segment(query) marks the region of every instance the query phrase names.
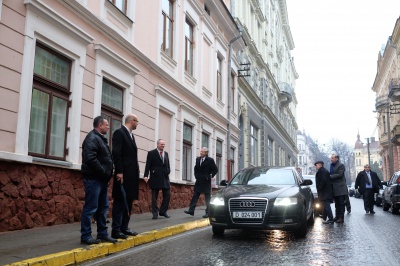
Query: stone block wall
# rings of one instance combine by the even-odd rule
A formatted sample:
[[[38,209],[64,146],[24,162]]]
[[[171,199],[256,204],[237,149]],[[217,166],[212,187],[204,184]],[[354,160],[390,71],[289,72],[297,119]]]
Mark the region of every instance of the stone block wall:
[[[0,232],[18,230],[60,224],[71,223],[80,221],[81,213],[84,203],[84,189],[80,171],[59,168],[47,166],[0,161]],[[171,183],[171,200],[169,208],[172,209],[188,207],[193,193],[193,186],[188,185]],[[142,179],[140,185],[139,202],[139,206],[133,206],[133,213],[140,213],[151,212],[151,191],[148,185]],[[111,194],[112,183],[109,188],[110,209],[107,216],[111,216],[112,201]],[[205,205],[204,197],[200,197],[198,205]],[[161,199],[161,191],[159,197]]]

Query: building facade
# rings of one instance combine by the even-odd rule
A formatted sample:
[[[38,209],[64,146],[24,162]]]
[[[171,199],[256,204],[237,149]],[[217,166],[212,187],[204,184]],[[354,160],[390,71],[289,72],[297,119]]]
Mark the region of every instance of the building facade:
[[[218,180],[223,179],[229,171],[237,171],[239,154],[239,104],[228,104],[228,77],[234,81],[230,89],[234,100],[239,98],[238,79],[239,60],[236,55],[245,48],[243,41],[238,41],[233,48],[232,73],[228,73],[228,48],[230,40],[240,33],[230,13],[230,1],[194,0],[162,0],[158,1],[116,0],[89,1],[85,0],[0,0],[0,139],[0,231],[19,229],[79,221],[85,195],[80,174],[82,140],[92,128],[93,117],[104,115],[110,121],[110,130],[107,135],[111,145],[113,131],[120,127],[126,114],[133,113],[138,116],[139,126],[134,132],[138,148],[140,169],[144,170],[147,151],[155,148],[156,139],[163,138],[166,142],[166,150],[170,153],[172,191],[171,208],[182,208],[188,205],[194,180],[193,167],[201,147],[208,147],[210,156],[215,159],[219,167]],[[150,211],[151,194],[141,181],[139,206],[134,212],[146,212]],[[231,126],[228,148],[228,122]],[[228,116],[228,106],[232,107]],[[227,149],[231,153],[227,159]]]
[[[314,164],[316,160],[315,159],[315,155],[310,148],[310,144],[306,135],[305,132],[297,131],[297,142],[298,154],[297,167],[301,169],[301,173],[305,175],[313,174],[317,173],[316,172]]]
[[[400,95],[400,60],[399,56],[400,50],[400,17],[396,22],[391,36],[388,39],[386,43],[382,48],[378,55],[377,66],[377,72],[372,89],[376,94],[376,99],[375,108],[377,112],[377,125],[379,134],[380,150],[380,154],[382,158],[383,166],[383,180],[389,180],[394,171],[398,171],[400,166],[400,111],[399,107]]]
[[[297,101],[295,91],[295,82],[298,77],[291,54],[294,44],[290,29],[286,4],[286,0],[270,1],[260,1],[244,0],[242,1],[234,1],[233,14],[239,27],[243,29],[243,37],[247,45],[243,50],[239,51],[238,58],[240,64],[238,86],[239,93],[238,97],[239,111],[238,115],[240,134],[239,164],[240,168],[251,166],[265,165],[272,166],[295,166],[297,162],[297,149],[296,140],[297,136],[296,109]]]

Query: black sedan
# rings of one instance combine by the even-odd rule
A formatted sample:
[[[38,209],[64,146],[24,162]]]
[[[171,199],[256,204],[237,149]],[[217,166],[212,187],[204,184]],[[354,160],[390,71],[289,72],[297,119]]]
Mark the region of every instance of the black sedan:
[[[302,178],[293,167],[251,167],[239,171],[228,184],[221,182],[221,185],[228,185],[212,196],[209,212],[210,223],[214,234],[219,235],[224,234],[225,229],[245,229],[268,230],[278,230],[293,231],[297,237],[305,237],[307,233],[307,226],[314,223],[313,196],[310,186],[313,181]]]

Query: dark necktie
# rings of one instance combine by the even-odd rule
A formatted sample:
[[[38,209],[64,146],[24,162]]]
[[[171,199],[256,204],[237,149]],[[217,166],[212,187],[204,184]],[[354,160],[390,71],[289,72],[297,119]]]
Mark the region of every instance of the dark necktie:
[[[370,185],[370,181],[369,180],[370,176],[370,172],[367,172],[366,184]]]
[[[163,162],[163,160],[162,151],[159,152],[162,162]]]
[[[204,162],[204,158],[201,158],[200,165]]]

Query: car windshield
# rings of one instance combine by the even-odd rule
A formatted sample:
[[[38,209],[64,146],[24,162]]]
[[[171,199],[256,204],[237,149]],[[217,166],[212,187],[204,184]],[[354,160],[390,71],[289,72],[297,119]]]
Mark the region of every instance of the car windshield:
[[[235,175],[233,179],[230,184],[233,185],[292,185],[296,184],[295,179],[293,173],[291,169],[273,169],[261,168],[257,168],[252,171],[249,176],[249,171],[241,171]]]

